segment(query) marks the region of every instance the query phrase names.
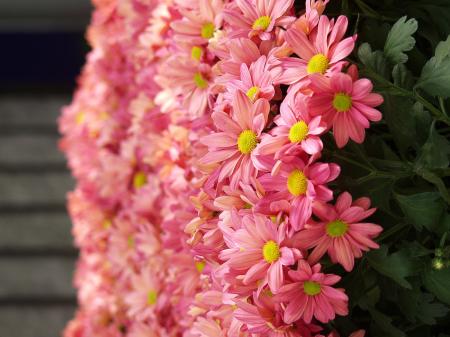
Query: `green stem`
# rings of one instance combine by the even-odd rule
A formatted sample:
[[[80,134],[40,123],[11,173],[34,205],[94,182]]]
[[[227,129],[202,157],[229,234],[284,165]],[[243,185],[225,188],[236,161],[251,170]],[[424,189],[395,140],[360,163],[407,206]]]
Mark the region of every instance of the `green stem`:
[[[393,235],[407,227],[409,225],[405,222],[401,222],[397,224],[381,234],[378,239],[377,241],[380,242],[384,241],[387,238]]]

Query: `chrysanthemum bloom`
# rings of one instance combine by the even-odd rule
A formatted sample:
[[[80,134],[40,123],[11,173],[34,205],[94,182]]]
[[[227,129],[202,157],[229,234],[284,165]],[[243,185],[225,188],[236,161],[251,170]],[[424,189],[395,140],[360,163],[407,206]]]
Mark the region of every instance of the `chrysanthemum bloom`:
[[[183,16],[182,20],[178,20],[171,23],[171,27],[175,32],[174,40],[178,42],[193,45],[193,54],[195,51],[194,47],[207,43],[214,35],[216,31],[221,28],[222,22],[222,16],[223,0],[198,0],[198,8],[190,10],[179,8],[179,10]]]
[[[231,234],[231,241],[234,244],[221,252],[220,257],[227,262],[224,264],[239,272],[240,275],[244,275],[243,284],[250,284],[259,281],[259,290],[267,283],[272,291],[275,294],[279,288],[283,284],[284,278],[283,266],[293,265],[297,259],[301,258],[301,254],[299,250],[287,246],[285,240],[285,230],[283,224],[279,227],[266,216],[259,214],[252,216],[245,216],[242,220],[242,228],[237,230]],[[230,240],[226,240],[229,244]]]
[[[163,305],[165,294],[163,298],[159,298],[161,294],[161,283],[158,279],[153,270],[149,268],[145,268],[138,274],[134,274],[131,279],[131,284],[132,290],[127,294],[126,294],[124,299],[129,308],[128,313],[129,316],[140,321],[150,318],[155,314],[155,310]]]
[[[257,0],[253,1],[249,0],[240,0],[236,2],[237,8],[230,7],[223,11],[224,19],[232,26],[236,28],[233,34],[239,35],[243,37],[247,36],[250,37],[258,36],[262,40],[270,40],[272,37],[272,32],[276,26],[286,26],[292,22],[295,18],[287,15],[293,4],[294,0]]]
[[[261,142],[257,148],[257,153],[262,155],[275,154],[275,159],[281,158],[285,155],[294,155],[303,152],[313,155],[317,154],[322,150],[323,146],[319,136],[326,130],[326,125],[321,122],[320,116],[312,117],[306,111],[306,107],[303,99],[296,99],[294,109],[286,100],[281,104],[280,113],[274,120],[277,126],[270,131],[270,134],[264,135]]]
[[[204,63],[199,63],[189,58],[182,55],[174,55],[163,64],[156,79],[159,85],[171,89],[173,95],[180,95],[184,105],[189,111],[193,118],[201,116],[204,112],[207,106],[212,82],[212,74],[210,66]]]
[[[208,153],[200,159],[202,164],[209,164],[220,163],[218,179],[219,183],[228,177],[231,177],[231,187],[236,188],[239,182],[250,183],[252,177],[256,177],[257,171],[252,163],[252,154],[258,143],[262,132],[266,124],[270,108],[269,102],[264,99],[259,99],[253,105],[247,96],[242,91],[236,91],[236,95],[232,105],[233,109],[232,118],[224,112],[214,112],[212,116],[215,126],[220,131],[204,137],[200,141],[210,148]]]
[[[333,197],[333,193],[325,184],[336,179],[340,172],[340,168],[337,164],[331,163],[306,163],[300,158],[296,158],[290,163],[283,163],[278,171],[273,176],[270,172],[258,178],[267,193],[258,206],[256,210],[264,213],[282,210],[289,212],[289,222],[294,230],[300,230],[311,216],[312,212],[312,205],[314,201],[330,201]]]
[[[227,91],[225,94],[225,98],[231,102],[237,90],[239,90],[246,94],[249,99],[253,102],[260,98],[266,99],[269,101],[274,97],[275,91],[273,84],[273,76],[267,63],[267,59],[265,55],[259,57],[257,61],[253,63],[248,68],[246,64],[241,64],[240,71],[240,80],[232,80],[226,85]]]
[[[363,143],[365,136],[365,129],[370,126],[369,121],[380,121],[382,117],[381,112],[373,108],[382,104],[383,100],[382,96],[372,92],[373,85],[371,81],[367,79],[359,79],[354,81],[350,75],[343,73],[335,73],[329,78],[319,75],[311,76],[311,86],[315,93],[309,100],[308,105],[309,113],[314,116],[321,115],[323,119],[329,126],[333,128],[333,133],[336,143],[339,148],[345,146],[350,138],[358,143]]]
[[[305,7],[305,13],[296,20],[293,25],[299,30],[304,32],[305,34],[309,35],[317,25],[319,21],[320,17],[324,11],[327,4],[330,0],[305,0],[306,9]]]
[[[321,222],[309,222],[305,225],[305,229],[295,235],[299,245],[302,249],[307,249],[314,248],[307,260],[312,264],[316,263],[327,251],[333,263],[339,263],[348,271],[352,270],[354,266],[354,259],[362,257],[362,251],[368,251],[370,248],[375,249],[379,247],[372,239],[377,236],[382,231],[382,227],[371,223],[360,222],[374,213],[376,209],[370,208],[370,200],[367,198],[361,198],[352,202],[352,197],[348,192],[344,192],[337,199],[335,206],[323,203],[316,203],[313,208],[313,214],[319,218]]]
[[[336,23],[325,16],[321,16],[317,28],[308,37],[304,32],[294,28],[290,28],[286,33],[285,37],[288,44],[299,58],[288,57],[282,60],[283,73],[279,79],[279,83],[290,84],[296,83],[309,75],[317,73],[330,75],[335,72],[339,72],[346,63],[343,59],[349,55],[354,48],[356,36],[349,37],[342,40],[348,25],[348,19],[344,16],[339,16]]]
[[[310,323],[313,317],[324,324],[334,319],[336,314],[341,315],[348,315],[348,298],[343,289],[338,289],[331,287],[335,284],[340,281],[341,277],[336,275],[320,273],[321,267],[319,263],[311,267],[305,260],[298,260],[298,270],[291,270],[287,273],[294,283],[283,285],[275,296],[275,300],[285,303],[287,303],[284,315],[284,321],[289,324],[294,322],[302,318],[306,323]]]

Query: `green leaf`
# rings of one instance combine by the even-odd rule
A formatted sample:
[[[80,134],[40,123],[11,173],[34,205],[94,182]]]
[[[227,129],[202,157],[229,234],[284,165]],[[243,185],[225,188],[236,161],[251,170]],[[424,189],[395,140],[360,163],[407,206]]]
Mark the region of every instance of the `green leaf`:
[[[394,82],[395,85],[409,90],[413,88],[414,82],[413,75],[412,75],[411,71],[408,70],[404,64],[396,64],[393,69],[392,74]]]
[[[450,269],[448,268],[441,270],[435,270],[429,267],[422,275],[424,286],[432,293],[441,301],[449,305],[450,305]]]
[[[433,122],[430,128],[429,135],[427,140],[420,150],[419,155],[415,163],[415,167],[424,167],[430,169],[448,168],[450,161],[449,162],[450,150],[450,143],[446,137],[442,136],[436,131],[435,127],[435,123]]]
[[[438,192],[426,192],[410,195],[402,195],[396,194],[395,197],[398,203],[409,222],[414,225],[416,229],[420,231],[424,227],[431,231],[436,231],[442,216],[445,210],[445,204],[440,196]]]
[[[389,60],[394,64],[404,63],[408,60],[408,56],[403,52],[409,51],[414,48],[415,43],[415,39],[411,36],[417,31],[418,25],[417,20],[412,18],[408,20],[405,15],[394,24],[389,33],[384,47],[384,53]]]
[[[431,325],[436,324],[436,318],[444,317],[449,311],[448,307],[440,303],[434,302],[434,296],[430,294],[418,291],[402,290],[399,294],[399,299],[398,304],[401,310],[412,323],[419,321],[425,324]]]
[[[370,252],[366,255],[370,265],[380,273],[390,278],[403,287],[408,289],[412,288],[411,284],[406,280],[406,277],[414,275],[418,270],[418,264],[411,258],[406,250],[400,250],[388,256],[388,247],[384,244],[380,249]]]
[[[371,46],[367,43],[363,43],[358,50],[358,56],[362,63],[373,71],[385,78],[389,78],[389,72],[384,54],[380,51],[372,51]]]
[[[416,88],[421,88],[431,95],[445,97],[450,97],[450,35],[446,41],[440,42],[436,48],[435,52],[435,56],[430,59],[424,66],[420,77],[416,85]]]
[[[392,324],[393,318],[386,315],[382,313],[374,308],[368,308],[370,313],[374,323],[376,323],[375,330],[381,330],[383,332],[382,336],[391,337],[406,337],[406,334]]]

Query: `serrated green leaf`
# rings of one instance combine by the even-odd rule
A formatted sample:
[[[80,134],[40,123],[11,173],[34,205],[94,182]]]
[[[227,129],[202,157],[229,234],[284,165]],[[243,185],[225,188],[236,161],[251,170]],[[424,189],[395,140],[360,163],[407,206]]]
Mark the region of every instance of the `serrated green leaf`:
[[[408,56],[403,52],[409,51],[414,48],[415,43],[415,39],[411,36],[417,31],[418,25],[417,20],[412,18],[408,20],[405,15],[394,24],[389,33],[384,47],[384,53],[389,60],[394,64],[404,63],[408,60]]]
[[[383,332],[382,336],[387,337],[406,337],[405,333],[393,325],[392,321],[393,321],[392,317],[387,316],[374,308],[369,308],[369,311],[373,320],[372,324],[375,323],[374,330],[382,330],[377,332],[378,333]]]
[[[396,64],[393,69],[392,74],[394,82],[395,85],[406,89],[410,89],[414,86],[414,81],[412,73],[408,70],[404,64]]]
[[[433,294],[423,293],[416,289],[412,291],[408,290],[401,290],[399,293],[399,300],[398,304],[401,310],[412,323],[419,321],[425,324],[432,325],[436,323],[436,318],[444,317],[449,311],[448,307],[441,303],[435,302]]]
[[[366,255],[370,265],[378,272],[390,278],[403,287],[408,289],[412,288],[411,284],[406,280],[406,277],[414,275],[418,270],[418,266],[415,260],[409,256],[405,250],[400,250],[388,256],[388,247],[384,244],[380,249],[370,252]]]
[[[410,195],[402,195],[396,194],[395,197],[399,205],[409,222],[414,225],[416,229],[420,231],[424,227],[431,231],[436,231],[440,220],[445,210],[445,204],[439,194],[435,192],[426,192]]]
[[[427,140],[420,150],[419,155],[415,163],[415,167],[422,167],[431,169],[448,168],[450,161],[449,162],[450,151],[450,143],[446,137],[442,136],[436,131],[435,127],[435,123],[433,123],[430,128],[429,135]]]
[[[450,305],[450,267],[442,270],[435,270],[429,267],[422,275],[424,285],[428,291],[432,293],[441,301],[449,305]]]
[[[450,97],[450,35],[446,41],[441,41],[438,45],[435,52],[435,56],[430,59],[424,66],[420,77],[416,85],[416,88],[421,88],[431,95],[433,96]]]
[[[389,78],[389,72],[386,60],[383,53],[380,51],[372,51],[371,46],[367,43],[363,43],[358,50],[358,57],[362,63],[373,71],[385,78]]]

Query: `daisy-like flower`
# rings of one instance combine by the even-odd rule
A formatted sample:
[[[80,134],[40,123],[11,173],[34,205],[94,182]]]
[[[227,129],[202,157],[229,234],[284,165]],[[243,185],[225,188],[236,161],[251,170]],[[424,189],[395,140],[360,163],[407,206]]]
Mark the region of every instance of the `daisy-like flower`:
[[[212,114],[213,121],[219,132],[214,133],[203,137],[200,141],[204,144],[209,147],[209,151],[200,160],[201,163],[206,165],[220,163],[218,181],[221,182],[226,178],[230,177],[230,186],[235,189],[241,181],[245,183],[251,183],[251,177],[256,177],[257,171],[252,162],[252,154],[258,143],[262,132],[266,124],[270,108],[269,102],[264,99],[258,99],[253,105],[247,96],[242,91],[237,91],[232,106],[233,110],[231,118],[227,113],[221,111],[217,111]]]
[[[275,159],[281,158],[285,155],[294,155],[303,152],[313,155],[317,154],[322,150],[323,146],[319,136],[326,130],[326,125],[321,122],[320,116],[311,117],[307,112],[307,108],[302,97],[295,100],[295,107],[293,108],[286,100],[281,104],[280,113],[274,121],[277,126],[271,130],[270,134],[265,135],[257,148],[257,153],[263,155],[275,154]]]
[[[283,266],[293,265],[301,256],[300,251],[294,248],[289,248],[285,239],[284,223],[279,227],[266,216],[256,214],[252,216],[248,215],[244,216],[242,220],[242,227],[231,234],[233,245],[228,249],[223,250],[219,256],[224,260],[226,260],[225,265],[230,267],[241,275],[244,275],[243,284],[250,284],[259,281],[259,289],[262,289],[264,285],[268,284],[271,291],[275,294],[284,281],[284,275]]]
[[[198,117],[202,115],[207,107],[209,94],[212,81],[212,74],[210,66],[204,63],[200,63],[196,61],[186,57],[178,55],[174,55],[163,64],[156,79],[159,85],[171,89],[174,95],[181,95],[183,98],[183,103],[192,115],[192,118]]]
[[[349,138],[358,143],[363,143],[365,136],[365,129],[369,127],[369,121],[380,121],[382,117],[381,112],[373,108],[382,104],[383,100],[382,96],[372,92],[373,85],[371,81],[367,79],[358,79],[354,81],[350,75],[343,73],[335,73],[329,79],[323,76],[317,75],[311,77],[311,86],[316,93],[308,100],[308,109],[310,114],[314,116],[321,115],[329,127],[333,127],[333,134],[337,145],[340,149],[347,144]]]
[[[280,302],[287,303],[284,315],[284,321],[289,324],[294,322],[302,318],[306,323],[310,323],[313,317],[322,323],[326,323],[335,318],[335,314],[342,315],[348,315],[348,298],[343,289],[337,289],[331,286],[340,281],[341,277],[333,274],[327,274],[321,273],[321,265],[317,264],[311,267],[305,260],[298,260],[298,270],[291,270],[287,273],[294,283],[287,284],[281,287],[275,296],[275,300]]]
[[[159,298],[161,290],[161,284],[154,272],[149,268],[145,268],[138,274],[134,274],[131,279],[132,290],[125,297],[125,303],[129,306],[128,315],[140,321],[147,319],[155,314],[155,310],[161,307],[163,300]]]
[[[294,159],[289,163],[282,163],[280,167],[274,172],[265,174],[258,178],[265,190],[266,194],[259,204],[256,210],[263,213],[273,213],[281,210],[289,212],[289,221],[293,229],[297,231],[303,228],[305,223],[312,216],[312,205],[314,201],[330,201],[334,197],[332,192],[325,184],[336,179],[340,172],[340,168],[337,164],[331,163],[306,163],[299,157]]]
[[[264,56],[259,57],[257,61],[251,64],[249,68],[244,62],[240,67],[240,80],[231,80],[227,85],[227,91],[225,94],[225,98],[231,101],[235,95],[236,91],[239,90],[246,94],[247,97],[253,102],[260,98],[266,99],[269,101],[274,97],[275,91],[273,84],[273,77],[266,62],[267,58]]]
[[[342,40],[348,25],[348,19],[344,16],[339,16],[336,22],[330,20],[325,16],[321,16],[317,28],[308,36],[303,32],[294,27],[289,29],[286,33],[285,37],[287,42],[294,52],[299,58],[288,57],[282,60],[283,74],[279,77],[279,82],[285,84],[291,84],[296,83],[309,75],[317,73],[328,76],[336,72],[339,72],[346,63],[343,59],[349,55],[355,47],[356,35]]]
[[[222,26],[222,16],[221,14],[223,6],[223,0],[198,0],[198,8],[191,10],[180,8],[179,9],[184,18],[171,23],[171,27],[175,32],[174,40],[180,43],[186,43],[190,45],[199,46],[208,43],[209,40],[214,37],[215,32]]]
[[[270,40],[272,37],[272,32],[276,26],[286,26],[295,20],[295,18],[287,15],[288,11],[293,7],[294,0],[238,0],[236,2],[237,8],[228,8],[223,11],[224,19],[232,26],[236,28],[236,34],[245,37],[246,35],[250,38],[257,36],[262,40]]]
[[[314,248],[308,258],[308,261],[312,264],[316,263],[327,251],[333,263],[339,263],[348,271],[352,270],[354,266],[354,259],[362,257],[362,251],[368,251],[370,248],[375,249],[380,247],[372,239],[380,234],[382,227],[371,223],[361,221],[374,213],[376,209],[370,208],[370,200],[367,198],[361,198],[352,202],[352,197],[348,192],[344,192],[337,199],[335,206],[323,203],[316,203],[313,208],[313,212],[320,220],[320,222],[313,222],[305,224],[305,229],[296,234],[295,237],[298,242],[299,248],[306,249]]]

